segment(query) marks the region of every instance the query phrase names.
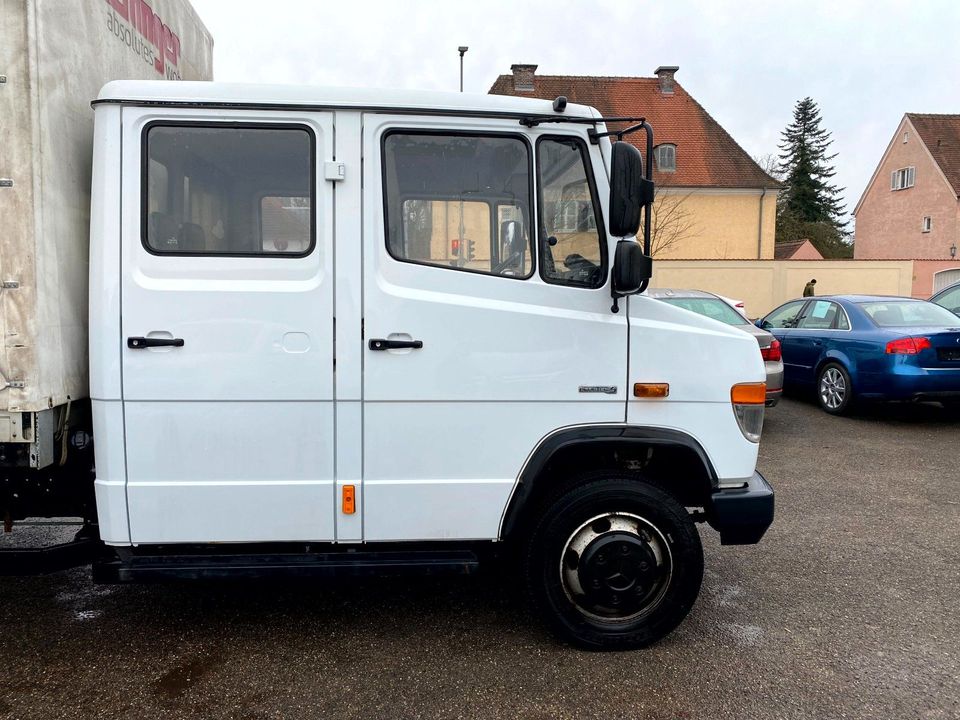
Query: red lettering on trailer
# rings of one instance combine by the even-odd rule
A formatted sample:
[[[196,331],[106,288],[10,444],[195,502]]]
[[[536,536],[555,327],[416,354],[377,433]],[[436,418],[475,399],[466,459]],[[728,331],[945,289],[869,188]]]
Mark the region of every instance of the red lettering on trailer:
[[[164,75],[167,61],[176,68],[178,64],[181,50],[180,39],[160,17],[145,0],[106,0],[107,4],[124,20],[128,22],[142,36],[158,49],[154,61],[154,67],[159,74]]]

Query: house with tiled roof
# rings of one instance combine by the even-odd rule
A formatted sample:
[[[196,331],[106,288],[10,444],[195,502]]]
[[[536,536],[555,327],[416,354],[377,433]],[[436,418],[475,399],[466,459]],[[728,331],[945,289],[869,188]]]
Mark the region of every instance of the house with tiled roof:
[[[593,106],[605,116],[643,116],[650,122],[655,134],[654,177],[657,187],[653,226],[653,250],[655,257],[674,259],[773,259],[776,205],[779,186],[693,97],[676,81],[677,66],[660,66],[655,72],[656,77],[614,77],[537,75],[537,65],[514,64],[509,75],[498,76],[489,93],[550,99],[563,95],[571,102]],[[625,137],[645,153],[645,137],[641,131]],[[611,124],[608,129],[619,129]]]
[[[854,210],[856,221],[854,255],[855,259],[914,259],[914,295],[922,298],[947,285],[960,280],[960,259],[957,254],[960,243],[960,115],[906,113],[900,122]]]
[[[824,259],[822,255],[809,239],[802,239],[796,241],[776,243],[775,250],[774,259],[779,260],[820,260]]]

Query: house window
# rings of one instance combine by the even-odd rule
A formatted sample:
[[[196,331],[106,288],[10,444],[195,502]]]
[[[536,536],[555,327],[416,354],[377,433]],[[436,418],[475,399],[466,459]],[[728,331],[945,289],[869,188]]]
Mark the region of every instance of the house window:
[[[932,229],[932,216],[924,216],[922,220],[922,232],[929,233]]]
[[[907,144],[909,138],[909,134],[906,130],[903,135],[903,144]]]
[[[673,144],[661,144],[654,148],[654,155],[657,167],[660,172],[675,172],[676,168],[676,146]]]
[[[893,191],[906,189],[914,186],[915,182],[915,167],[910,166],[896,170],[891,173],[891,189]]]

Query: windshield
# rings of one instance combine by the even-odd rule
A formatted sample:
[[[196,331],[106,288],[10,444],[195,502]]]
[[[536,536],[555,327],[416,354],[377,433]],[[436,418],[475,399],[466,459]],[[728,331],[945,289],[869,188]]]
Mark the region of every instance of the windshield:
[[[950,326],[958,326],[958,317],[941,306],[929,302],[904,300],[904,301],[861,302],[861,306],[874,322],[880,327],[888,328],[895,327]]]
[[[726,303],[718,298],[660,298],[665,302],[730,325],[740,326],[750,324],[747,320]]]

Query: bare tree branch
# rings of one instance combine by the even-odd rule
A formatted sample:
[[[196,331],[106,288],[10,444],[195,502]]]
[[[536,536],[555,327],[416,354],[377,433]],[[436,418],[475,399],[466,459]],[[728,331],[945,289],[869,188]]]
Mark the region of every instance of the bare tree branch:
[[[651,255],[655,257],[667,250],[676,246],[692,235],[695,224],[686,202],[691,193],[683,194],[657,192],[654,200],[651,227]]]

